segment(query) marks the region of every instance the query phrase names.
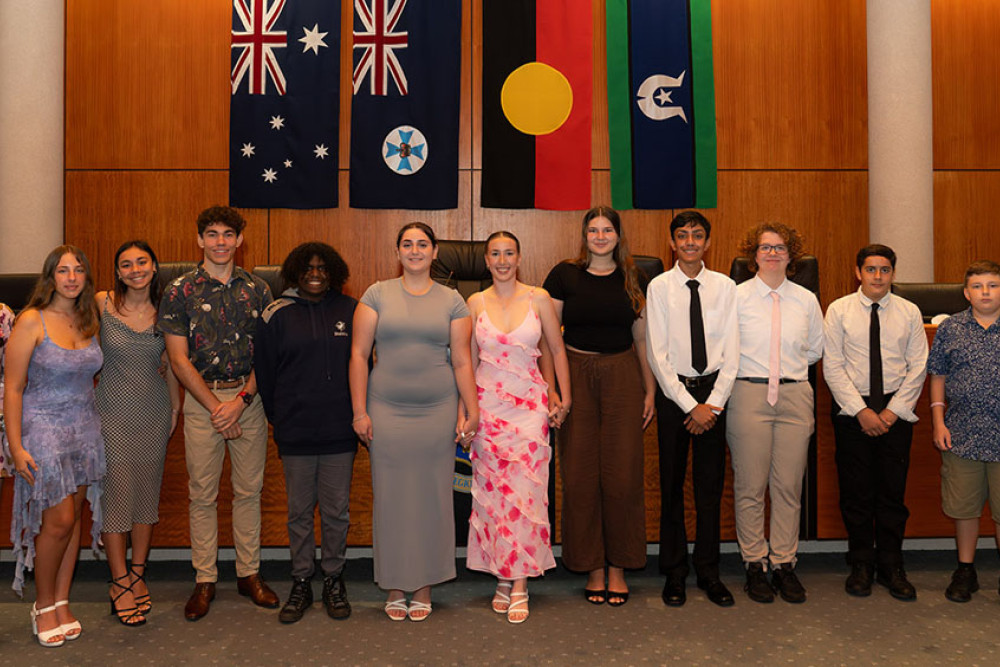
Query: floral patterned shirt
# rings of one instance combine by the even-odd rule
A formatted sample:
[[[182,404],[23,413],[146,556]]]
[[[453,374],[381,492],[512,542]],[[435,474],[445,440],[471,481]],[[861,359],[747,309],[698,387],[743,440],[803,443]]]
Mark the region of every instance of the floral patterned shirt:
[[[927,368],[928,374],[946,376],[945,389],[948,405],[944,422],[952,435],[952,453],[962,458],[979,461],[1000,462],[1000,319],[985,329],[977,322],[970,308],[949,318],[938,327],[928,358]]]
[[[197,268],[175,279],[166,289],[160,304],[157,330],[165,334],[184,336],[188,339],[190,361],[206,381],[225,381],[249,375],[253,364],[253,341],[256,330],[256,321],[262,311],[273,299],[266,281],[253,276],[239,267],[234,267],[230,280],[226,285],[210,276],[200,263]]]

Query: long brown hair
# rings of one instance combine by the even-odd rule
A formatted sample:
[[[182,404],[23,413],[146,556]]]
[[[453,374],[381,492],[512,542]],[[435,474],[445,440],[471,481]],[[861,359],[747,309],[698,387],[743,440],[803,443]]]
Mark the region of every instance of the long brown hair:
[[[44,261],[42,271],[24,311],[33,308],[40,311],[51,304],[55,291],[54,274],[60,260],[65,254],[72,254],[85,269],[85,280],[83,288],[75,300],[73,308],[78,329],[87,338],[94,336],[99,330],[98,313],[94,297],[95,291],[91,266],[85,254],[78,247],[71,245],[61,245],[52,250]]]
[[[610,207],[598,206],[587,211],[584,215],[581,230],[581,242],[578,256],[574,262],[579,267],[585,269],[589,267],[591,258],[587,243],[587,229],[590,221],[601,217],[606,218],[613,226],[618,237],[618,241],[612,255],[618,271],[623,273],[625,281],[625,290],[630,300],[633,310],[637,316],[641,313],[645,305],[645,296],[638,277],[638,271],[635,265],[622,227],[619,213]]]

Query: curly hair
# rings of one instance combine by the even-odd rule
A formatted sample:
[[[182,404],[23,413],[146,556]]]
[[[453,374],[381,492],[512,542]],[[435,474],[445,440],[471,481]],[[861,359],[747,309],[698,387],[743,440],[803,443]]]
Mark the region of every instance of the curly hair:
[[[231,228],[238,234],[242,233],[246,226],[246,221],[240,213],[234,208],[227,206],[213,206],[202,211],[197,218],[197,227],[199,236],[203,235],[208,226],[215,224],[221,224]]]
[[[162,295],[162,286],[159,279],[159,264],[155,253],[149,244],[143,240],[133,240],[123,243],[116,251],[114,257],[114,305],[117,310],[121,310],[128,287],[121,278],[118,272],[118,262],[121,255],[127,250],[136,248],[148,254],[153,264],[153,275],[149,285],[149,298],[154,307],[159,307],[160,299]]]
[[[618,237],[618,241],[612,255],[618,271],[621,271],[625,279],[625,290],[630,300],[634,313],[638,316],[642,311],[645,305],[645,296],[638,277],[638,271],[635,265],[623,230],[619,213],[610,207],[598,206],[587,211],[583,218],[581,230],[581,243],[578,255],[574,262],[578,267],[585,269],[589,267],[591,258],[587,242],[587,229],[591,221],[597,218],[605,218],[612,224]]]
[[[301,244],[293,249],[283,262],[280,273],[285,289],[297,286],[302,277],[309,271],[309,263],[313,257],[317,257],[325,264],[331,290],[341,292],[350,274],[348,266],[339,253],[331,246],[318,240]]]
[[[26,306],[22,312],[33,308],[40,311],[51,304],[55,291],[55,272],[62,257],[67,254],[72,254],[85,270],[85,282],[80,294],[76,297],[73,309],[79,331],[87,338],[94,336],[99,330],[98,312],[95,300],[95,289],[92,270],[88,259],[81,249],[72,245],[61,245],[52,250],[44,260],[42,271]]]
[[[779,235],[788,247],[789,261],[786,270],[786,274],[789,278],[796,272],[797,262],[804,254],[804,238],[795,228],[781,223],[773,222],[766,222],[757,225],[748,230],[743,239],[738,246],[738,253],[749,260],[749,267],[754,273],[759,270],[755,260],[762,233],[770,232]]]

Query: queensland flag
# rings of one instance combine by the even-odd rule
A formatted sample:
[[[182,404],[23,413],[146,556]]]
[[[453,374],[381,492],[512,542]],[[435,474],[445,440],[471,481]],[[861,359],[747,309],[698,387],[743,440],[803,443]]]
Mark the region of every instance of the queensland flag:
[[[247,208],[329,208],[337,206],[339,56],[340,16],[339,3],[317,0],[234,0],[231,45],[230,166],[230,204]]]
[[[350,164],[350,207],[359,208],[449,209],[458,207],[458,159],[461,45],[461,0],[354,0],[353,57]]]
[[[608,92],[612,203],[616,208],[662,209],[716,206],[717,195],[716,176],[716,146],[710,0],[607,0]]]
[[[592,29],[591,0],[483,0],[483,72],[482,207],[564,210],[586,209],[591,206]]]

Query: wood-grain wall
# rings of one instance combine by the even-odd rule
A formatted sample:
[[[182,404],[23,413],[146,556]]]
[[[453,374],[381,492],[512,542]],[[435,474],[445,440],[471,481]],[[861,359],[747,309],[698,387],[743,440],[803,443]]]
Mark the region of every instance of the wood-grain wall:
[[[129,237],[147,238],[165,261],[197,258],[194,221],[199,210],[227,199],[230,1],[179,3],[169,0],[66,0],[66,239],[83,247],[93,261],[100,288],[109,286],[113,248]],[[716,0],[713,5],[719,180],[718,208],[705,211],[714,224],[708,265],[725,273],[745,228],[763,220],[777,220],[797,226],[822,266],[822,305],[855,288],[851,270],[853,254],[868,240],[865,1],[861,0]],[[247,210],[249,224],[239,261],[244,267],[280,262],[297,243],[317,238],[331,243],[343,253],[353,272],[346,290],[357,296],[374,280],[397,274],[393,240],[399,225],[417,218],[429,222],[442,238],[480,239],[496,229],[510,229],[520,237],[524,251],[522,279],[538,284],[554,263],[575,253],[580,213],[487,209],[479,207],[480,169],[482,15],[479,0],[463,0],[459,199],[458,209],[436,212],[355,210],[347,207],[352,2],[342,1],[340,207],[329,211]],[[968,255],[998,254],[999,233],[985,229],[1000,196],[997,179],[997,54],[989,47],[1000,24],[1000,0],[955,3],[934,1],[934,37],[937,278],[949,280]],[[610,202],[603,0],[591,0],[595,39],[592,179],[594,204]],[[155,545],[187,545],[186,494],[182,436],[171,441]],[[839,535],[829,420],[821,411],[818,455],[819,538]],[[624,214],[625,230],[635,253],[658,255],[671,262],[666,226],[674,211],[629,211]],[[283,480],[272,445],[265,484],[263,543],[285,545]],[[358,455],[352,501],[351,544],[368,544],[371,536],[368,456]],[[654,425],[646,434],[647,536],[657,540],[659,496]],[[221,541],[228,541],[228,491],[225,487],[220,501]],[[730,491],[724,512],[725,538],[733,539]],[[913,513],[939,512],[932,498]]]

